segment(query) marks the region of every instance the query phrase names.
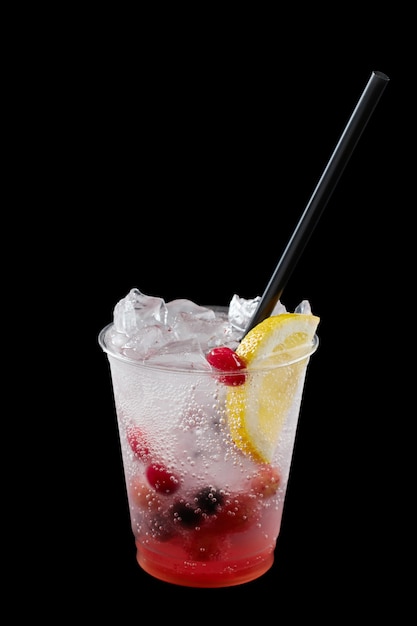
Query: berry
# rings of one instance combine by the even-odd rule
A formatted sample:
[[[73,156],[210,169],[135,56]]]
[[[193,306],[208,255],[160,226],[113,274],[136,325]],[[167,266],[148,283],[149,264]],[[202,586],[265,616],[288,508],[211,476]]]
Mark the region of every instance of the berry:
[[[207,515],[211,515],[217,512],[219,508],[222,504],[224,500],[224,496],[217,488],[210,486],[204,488],[196,494],[195,499],[197,507],[204,513]]]
[[[210,527],[212,532],[220,534],[243,532],[249,528],[257,521],[259,517],[256,504],[256,500],[248,494],[236,494],[225,501],[216,516],[216,519]]]
[[[136,426],[130,425],[127,429],[127,436],[128,442],[132,450],[136,456],[144,460],[146,460],[150,455],[149,447],[144,434],[140,428]]]
[[[172,510],[175,522],[180,524],[188,528],[198,526],[201,520],[202,515],[201,511],[188,503],[182,500],[175,503]]]
[[[139,476],[134,476],[129,482],[129,494],[133,503],[142,509],[149,512],[158,510],[161,506],[161,501],[154,489],[144,483],[143,479]]]
[[[146,476],[149,483],[156,491],[162,494],[172,494],[180,487],[180,483],[179,479],[176,475],[161,464],[153,463],[146,468]]]
[[[274,495],[277,491],[281,482],[281,478],[277,468],[270,465],[261,466],[255,477],[252,479],[250,484],[252,491],[257,497],[268,498]]]
[[[206,518],[217,513],[224,499],[224,497],[216,487],[209,486],[202,489],[198,492],[188,501],[182,499],[174,503],[172,510],[175,522],[180,524],[185,527],[194,527],[198,526],[204,522]]]
[[[246,365],[243,359],[235,352],[230,348],[223,346],[214,348],[205,356],[209,364],[216,369],[223,372],[234,372],[245,369]],[[220,382],[230,386],[237,386],[243,384],[245,381],[245,374],[234,374],[219,376],[218,378]]]

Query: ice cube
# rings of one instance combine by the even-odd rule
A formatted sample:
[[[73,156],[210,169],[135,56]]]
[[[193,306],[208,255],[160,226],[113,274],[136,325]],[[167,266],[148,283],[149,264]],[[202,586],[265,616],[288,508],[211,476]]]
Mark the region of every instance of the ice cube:
[[[283,313],[286,313],[287,311],[286,307],[278,300],[271,313],[271,316],[274,316],[279,315]]]
[[[249,324],[261,300],[260,295],[252,299],[244,299],[235,294],[232,299],[229,306],[229,321],[233,327],[241,331],[245,330]],[[271,316],[282,314],[287,312],[286,307],[278,300],[271,313]]]
[[[119,301],[114,310],[114,325],[117,332],[123,333],[129,337],[133,336],[137,330],[148,325],[154,325],[156,322],[165,325],[166,324],[167,312],[166,304],[162,298],[155,297],[142,294],[137,288],[133,288],[129,292],[126,297]]]
[[[157,366],[161,366],[184,370],[185,369],[205,370],[209,371],[210,367],[201,348],[199,341],[195,339],[188,339],[190,340],[174,342],[167,344],[158,352],[149,353],[146,358],[146,363],[152,364]]]
[[[149,325],[140,329],[123,344],[122,350],[125,355],[131,358],[143,360],[164,350],[172,342],[176,343],[176,339],[171,329],[160,325]]]
[[[196,304],[189,300],[185,299],[176,299],[167,303],[167,323],[174,326],[178,318],[183,319],[185,318],[190,320],[195,319],[212,320],[216,317],[214,311]]]
[[[294,313],[305,314],[310,314],[312,313],[310,303],[308,300],[304,300],[295,308]]]
[[[241,331],[244,331],[248,325],[260,301],[260,297],[259,296],[252,299],[245,299],[235,294],[232,298],[229,305],[229,312],[228,316],[230,324],[237,329]]]
[[[194,350],[197,345],[199,350],[203,353],[207,352],[210,348],[222,342],[227,341],[231,332],[226,313],[218,311],[217,313],[212,309],[198,305],[186,299],[179,299],[167,303],[168,314],[167,318],[172,329],[173,333],[179,342],[190,343],[189,348],[182,348],[183,353]],[[190,348],[193,344],[194,348]]]
[[[230,302],[228,312],[203,307],[188,299],[177,299],[166,303],[162,298],[145,295],[134,287],[114,308],[114,322],[109,332],[110,341],[117,351],[137,360],[148,360],[180,367],[203,369],[207,367],[205,356],[211,348],[224,345],[236,350],[244,331],[250,322],[261,299],[259,296],[252,299],[244,299],[235,294]],[[298,313],[311,313],[310,303],[304,299],[294,310]],[[273,309],[272,316],[287,312],[285,307],[279,300]]]

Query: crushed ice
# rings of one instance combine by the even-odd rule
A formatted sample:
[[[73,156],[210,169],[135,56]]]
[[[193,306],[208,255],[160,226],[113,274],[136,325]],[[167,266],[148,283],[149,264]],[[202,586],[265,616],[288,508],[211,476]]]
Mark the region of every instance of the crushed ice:
[[[226,345],[233,349],[236,348],[260,301],[260,296],[253,299],[244,299],[235,294],[229,303],[228,313],[217,311],[198,305],[188,299],[177,299],[166,303],[162,298],[145,295],[135,287],[115,305],[113,324],[109,329],[107,339],[116,351],[136,360],[150,361],[154,364],[205,368],[209,367],[204,355],[213,347]],[[295,308],[295,313],[311,313],[310,303],[306,299]],[[279,301],[270,315],[276,315],[287,312],[285,306]]]

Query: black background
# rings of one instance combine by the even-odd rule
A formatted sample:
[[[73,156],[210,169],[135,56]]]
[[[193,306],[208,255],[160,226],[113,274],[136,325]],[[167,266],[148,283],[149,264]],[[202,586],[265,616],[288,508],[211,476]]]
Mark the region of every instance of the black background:
[[[42,519],[44,540],[33,549],[50,558],[44,586],[63,596],[66,607],[82,615],[140,617],[145,609],[160,617],[163,612],[197,624],[206,615],[212,620],[245,616],[250,606],[262,606],[269,613],[331,617],[335,606],[369,613],[392,597],[393,575],[397,582],[409,548],[404,536],[411,499],[403,497],[402,476],[407,475],[409,459],[399,450],[412,433],[400,399],[395,345],[404,322],[393,321],[396,311],[406,311],[411,294],[405,288],[409,263],[409,198],[402,195],[409,178],[407,107],[411,96],[404,52],[384,32],[376,42],[355,55],[355,34],[322,45],[322,53],[293,41],[290,50],[277,42],[277,35],[242,37],[225,50],[214,35],[198,47],[198,31],[188,43],[179,38],[165,47],[159,39],[146,48],[130,37],[113,42],[108,33],[96,34],[91,48],[76,37],[50,73],[38,78],[38,96],[48,89],[42,128],[29,119],[28,130],[49,151],[40,175],[32,181],[33,193],[45,208],[32,215],[43,244],[38,248],[35,289],[39,305],[52,300],[51,323],[59,329],[64,318],[73,326],[66,337],[65,368],[57,367],[50,378],[58,407],[63,405],[63,415],[53,413],[44,430],[47,438],[51,423],[60,446],[48,445],[48,458],[42,457],[42,490],[52,513]],[[281,298],[290,311],[305,298],[320,318],[320,346],[310,363],[283,523],[272,569],[261,579],[237,588],[206,590],[175,587],[151,578],[137,566],[125,492],[108,365],[96,341],[100,329],[111,320],[114,304],[133,287],[165,299],[188,298],[200,303],[227,304],[234,292],[247,299],[262,293],[373,70],[384,72],[391,78]],[[408,594],[406,586],[396,598],[402,603]]]

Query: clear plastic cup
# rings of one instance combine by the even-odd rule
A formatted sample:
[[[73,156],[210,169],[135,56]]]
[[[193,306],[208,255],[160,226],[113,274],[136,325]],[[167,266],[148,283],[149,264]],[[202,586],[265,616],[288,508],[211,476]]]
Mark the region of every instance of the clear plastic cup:
[[[318,345],[318,338],[293,354],[289,350],[287,360],[245,373],[245,388],[248,393],[234,395],[241,386],[233,385],[233,377],[242,377],[242,370],[228,372],[226,377],[209,369],[199,369],[187,363],[180,367],[146,364],[126,357],[117,352],[107,340],[110,324],[99,334],[99,344],[108,357],[116,409],[131,522],[140,567],[154,577],[173,584],[194,587],[224,587],[242,584],[258,578],[271,568],[280,527],[307,366]],[[233,409],[256,411],[259,402],[267,402],[269,409],[275,410],[279,435],[270,463],[260,460],[241,442],[229,424]],[[283,398],[281,387],[271,385],[271,375],[286,379],[290,394]]]

